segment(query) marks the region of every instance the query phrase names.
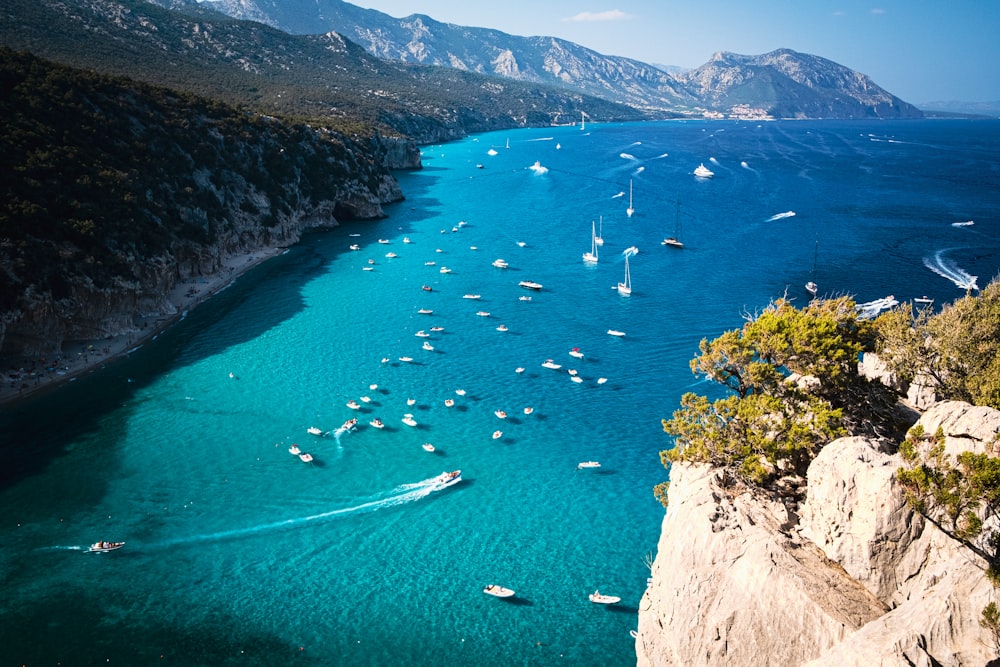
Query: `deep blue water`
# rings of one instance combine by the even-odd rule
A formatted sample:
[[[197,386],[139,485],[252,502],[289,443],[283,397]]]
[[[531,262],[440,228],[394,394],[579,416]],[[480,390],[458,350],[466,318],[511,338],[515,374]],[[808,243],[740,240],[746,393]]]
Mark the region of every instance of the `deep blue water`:
[[[701,338],[717,336],[784,293],[805,304],[804,283],[814,276],[822,294],[853,294],[859,302],[930,295],[938,306],[963,294],[974,277],[982,288],[1000,269],[1000,122],[921,121],[917,122],[677,122],[554,128],[497,133],[424,149],[424,170],[399,176],[407,201],[387,208],[388,218],[312,235],[286,254],[258,268],[128,359],[46,396],[0,412],[0,660],[3,664],[346,665],[624,665],[634,663],[632,630],[664,514],[651,489],[667,477],[658,454],[671,444],[660,428],[685,391],[712,392],[687,367]],[[598,221],[605,242],[597,266],[584,266],[592,221]],[[612,288],[624,274],[623,250],[632,246],[633,295],[623,298]],[[356,432],[316,439],[306,428],[334,429],[351,416],[360,417]],[[126,540],[125,549],[101,555],[81,551],[97,539]],[[428,481],[452,468],[463,470],[463,483],[440,491]],[[623,598],[615,608],[593,605],[586,596],[595,589]],[[488,582],[516,589],[513,601],[481,594]],[[293,442],[316,457],[310,465],[287,453]],[[413,333],[436,326],[427,352]],[[710,181],[692,177],[702,161],[716,173]],[[356,413],[344,404],[363,395],[374,399]],[[679,229],[683,251],[659,244]],[[517,287],[523,279],[544,285],[536,294]],[[388,425],[382,432],[366,425],[377,415]],[[635,216],[625,215],[632,180]],[[540,366],[549,357],[564,367],[557,372]],[[599,469],[577,470],[585,460],[601,461]],[[400,422],[405,412],[415,415],[417,428]],[[490,266],[499,257],[511,264],[506,271]]]

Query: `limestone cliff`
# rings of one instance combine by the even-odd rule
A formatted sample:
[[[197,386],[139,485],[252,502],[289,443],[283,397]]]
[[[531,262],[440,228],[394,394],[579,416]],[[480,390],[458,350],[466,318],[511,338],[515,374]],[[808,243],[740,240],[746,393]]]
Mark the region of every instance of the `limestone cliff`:
[[[899,455],[884,453],[874,441],[852,436],[829,443],[809,466],[807,496],[797,515],[778,502],[745,491],[734,494],[707,468],[675,464],[671,471],[670,498],[650,584],[641,601],[636,649],[638,665],[804,665],[845,667],[849,665],[983,665],[993,658],[985,631],[978,624],[979,614],[995,594],[984,574],[984,562],[907,507],[895,474],[902,464]],[[983,451],[1000,430],[1000,411],[944,401],[931,407],[918,421],[928,433],[943,427],[948,451]]]

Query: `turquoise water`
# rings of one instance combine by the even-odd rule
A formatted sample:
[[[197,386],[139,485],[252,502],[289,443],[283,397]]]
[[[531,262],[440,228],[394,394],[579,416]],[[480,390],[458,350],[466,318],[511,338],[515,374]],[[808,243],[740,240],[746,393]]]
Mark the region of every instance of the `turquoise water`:
[[[316,234],[241,279],[129,358],[57,392],[0,412],[0,541],[0,656],[5,664],[385,664],[622,665],[635,663],[632,630],[664,514],[651,489],[666,478],[658,453],[670,445],[660,426],[686,391],[711,392],[687,368],[701,338],[717,335],[784,293],[804,303],[803,284],[814,276],[822,294],[854,294],[859,301],[929,295],[939,304],[961,296],[974,276],[981,287],[1000,270],[1000,125],[994,122],[930,121],[890,123],[824,122],[766,123],[681,122],[554,128],[491,134],[424,149],[424,170],[399,176],[407,201],[387,208],[388,218]],[[596,267],[582,264],[595,219],[605,241]],[[624,276],[624,250],[631,246],[632,297],[621,297],[612,287]],[[108,555],[83,552],[97,539],[126,540],[126,548]],[[355,431],[317,439],[306,428],[335,429],[351,416],[361,422]],[[596,589],[623,598],[615,607],[594,606],[586,596]],[[489,582],[517,590],[511,601],[482,595]],[[432,478],[461,468],[463,482],[440,490]],[[690,172],[702,161],[716,173],[712,180],[696,180]],[[308,465],[287,452],[293,442],[316,458]],[[659,245],[679,226],[683,251]],[[432,328],[429,352],[414,333]],[[636,214],[625,215],[631,179]],[[519,288],[521,280],[540,282],[539,293]],[[598,469],[576,469],[587,459],[602,462]],[[366,425],[375,416],[385,420],[381,431]],[[370,397],[358,412],[344,404]],[[540,367],[549,357],[563,369]]]

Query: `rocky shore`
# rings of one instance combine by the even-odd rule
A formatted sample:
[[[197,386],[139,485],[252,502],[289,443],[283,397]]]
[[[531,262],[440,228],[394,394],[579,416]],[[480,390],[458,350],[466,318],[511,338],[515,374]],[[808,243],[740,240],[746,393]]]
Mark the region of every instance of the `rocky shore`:
[[[670,665],[804,665],[837,667],[879,665],[987,665],[995,656],[990,634],[978,624],[982,609],[996,596],[981,559],[908,507],[895,474],[904,465],[899,454],[883,452],[879,442],[852,436],[828,444],[809,467],[806,500],[796,508],[747,490],[726,489],[713,469],[687,464],[672,466],[669,499],[650,584],[642,598],[635,646],[639,667]],[[1000,411],[959,402],[934,403],[918,420],[927,434],[943,429],[948,453],[991,451],[1000,428]]]

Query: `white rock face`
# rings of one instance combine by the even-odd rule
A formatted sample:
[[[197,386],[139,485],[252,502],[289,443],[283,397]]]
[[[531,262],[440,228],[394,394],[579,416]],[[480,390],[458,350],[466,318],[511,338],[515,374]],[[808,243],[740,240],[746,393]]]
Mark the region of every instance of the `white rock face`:
[[[863,438],[844,438],[828,444],[809,468],[807,497],[797,518],[778,503],[720,489],[713,472],[704,467],[675,464],[671,471],[670,506],[665,516],[651,583],[640,604],[636,653],[639,667],[669,665],[809,665],[815,667],[840,667],[878,665],[984,665],[994,658],[989,636],[978,624],[982,608],[999,597],[984,575],[985,562],[908,508],[895,475],[902,462]],[[948,401],[934,406],[919,420],[928,434],[944,429],[948,451],[986,451],[1000,429],[1000,411]]]

